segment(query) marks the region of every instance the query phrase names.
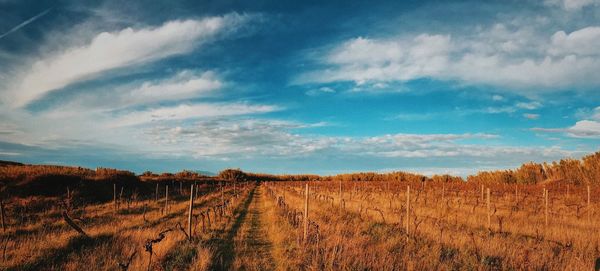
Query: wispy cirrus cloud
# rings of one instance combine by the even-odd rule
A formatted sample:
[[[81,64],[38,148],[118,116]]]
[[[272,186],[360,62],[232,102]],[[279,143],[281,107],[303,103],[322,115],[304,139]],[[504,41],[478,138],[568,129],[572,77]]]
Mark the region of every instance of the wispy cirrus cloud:
[[[161,78],[153,78],[115,86],[109,88],[103,87],[100,89],[80,93],[71,97],[58,108],[52,111],[82,111],[99,110],[108,111],[121,110],[129,107],[144,106],[151,106],[159,103],[172,102],[187,101],[191,99],[197,99],[216,94],[227,83],[222,80],[218,74],[213,71],[186,70],[182,70]],[[110,100],[110,103],[106,103],[105,100]]]
[[[470,164],[472,173],[482,166],[514,165],[522,162],[519,157],[525,156],[532,160],[578,155],[581,152],[565,150],[559,147],[529,147],[494,144],[490,142],[500,139],[499,135],[479,133],[451,134],[410,134],[406,133],[356,137],[344,136],[329,136],[307,133],[306,130],[321,124],[310,124],[270,119],[237,119],[217,118],[219,119],[200,120],[191,124],[179,125],[160,125],[145,130],[145,137],[149,144],[164,147],[167,153],[183,153],[190,156],[218,159],[261,159],[265,157],[289,160],[318,160],[325,157],[334,158],[351,158],[359,163],[367,161],[380,161],[382,165],[388,165],[400,161],[441,161],[447,167],[463,163]],[[477,165],[472,165],[472,159],[477,159]],[[482,141],[484,143],[472,143],[471,140]]]
[[[136,111],[125,114],[112,120],[110,125],[115,127],[137,125],[155,122],[201,118],[240,115],[266,113],[280,110],[278,106],[264,105],[253,105],[238,103],[219,104],[211,103],[201,103],[199,104],[181,104],[174,106],[169,106],[154,108],[146,110]]]
[[[4,86],[8,91],[6,102],[13,107],[22,107],[52,91],[62,88],[76,82],[92,78],[105,71],[146,63],[172,56],[189,52],[201,44],[209,41],[217,36],[234,30],[249,20],[251,16],[234,13],[226,15],[195,20],[179,20],[166,22],[160,26],[134,29],[128,28],[113,32],[105,32],[98,34],[87,43],[81,46],[68,47],[61,51],[52,53],[38,59],[29,67],[21,71],[15,79]]]

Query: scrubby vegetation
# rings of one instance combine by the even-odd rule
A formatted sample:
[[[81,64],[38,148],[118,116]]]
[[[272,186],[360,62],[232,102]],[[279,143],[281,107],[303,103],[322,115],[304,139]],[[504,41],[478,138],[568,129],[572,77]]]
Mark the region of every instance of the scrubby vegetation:
[[[505,183],[534,184],[548,182],[560,182],[568,184],[580,185],[587,184],[600,184],[600,152],[595,153],[584,157],[580,160],[574,159],[564,159],[557,162],[547,163],[531,163],[523,164],[520,168],[513,170],[506,170],[482,172],[468,177],[468,182],[489,183]]]

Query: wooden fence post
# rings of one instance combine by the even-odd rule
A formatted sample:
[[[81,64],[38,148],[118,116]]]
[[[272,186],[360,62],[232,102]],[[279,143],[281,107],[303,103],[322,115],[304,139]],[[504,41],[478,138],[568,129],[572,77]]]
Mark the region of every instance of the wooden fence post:
[[[225,202],[224,197],[224,188],[222,182],[220,182],[221,196],[223,206]]]
[[[307,242],[308,233],[308,229],[309,225],[308,218],[309,198],[309,185],[310,184],[306,183],[305,188],[305,195],[304,214],[304,231],[303,238],[304,242]]]
[[[484,200],[484,186],[482,183],[481,188],[481,202],[485,201]]]
[[[0,217],[2,225],[3,232],[6,232],[6,225],[5,218],[4,205],[3,198],[0,198]]]
[[[155,198],[155,202],[157,202],[158,204],[159,198],[159,185],[158,181],[156,185]]]
[[[194,194],[194,184],[191,185],[190,196],[189,206],[188,223],[188,235],[191,241],[192,235],[192,224],[193,212]]]
[[[166,185],[165,194],[165,214],[168,214],[168,199],[169,191],[169,187],[170,186]]]
[[[491,191],[490,193],[490,188],[487,188],[487,214],[488,224],[488,228],[491,229],[491,202],[490,197]]]
[[[124,192],[124,188],[122,185],[120,192],[118,202],[118,209],[120,209],[120,206],[122,202],[122,197]]]
[[[343,202],[342,193],[342,182],[340,179],[339,184],[339,198],[340,208],[342,205],[342,200]]]
[[[113,196],[114,210],[116,213],[117,209],[117,198],[116,194],[117,196],[116,187],[116,183],[114,183],[113,186]]]
[[[410,226],[409,222],[410,218],[410,186],[407,186],[406,197],[406,227],[407,241],[408,241],[410,230]]]

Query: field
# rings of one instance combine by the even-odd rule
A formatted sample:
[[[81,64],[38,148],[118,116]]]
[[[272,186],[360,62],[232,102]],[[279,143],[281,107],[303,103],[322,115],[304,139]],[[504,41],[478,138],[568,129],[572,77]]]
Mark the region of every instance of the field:
[[[215,178],[184,173],[160,175],[148,173],[138,177],[126,172],[104,169],[90,170],[77,168],[16,165],[5,165],[3,169],[2,232],[0,236],[0,269],[5,270],[402,270],[589,270],[598,269],[600,230],[597,220],[600,188],[593,184],[574,184],[558,181],[533,184],[482,183],[447,177],[428,178],[410,173],[397,173],[395,179],[379,182],[380,175],[337,176],[329,179],[312,176],[276,176],[245,173],[228,169]]]

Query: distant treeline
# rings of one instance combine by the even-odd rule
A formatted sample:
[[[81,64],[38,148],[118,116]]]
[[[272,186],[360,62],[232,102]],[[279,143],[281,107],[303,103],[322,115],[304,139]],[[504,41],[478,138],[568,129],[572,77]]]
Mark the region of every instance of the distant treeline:
[[[170,173],[155,174],[150,172],[146,172],[139,176],[130,171],[107,168],[96,168],[95,170],[81,167],[48,165],[28,165],[2,161],[0,165],[0,196],[15,196],[19,197],[38,196],[56,196],[65,194],[67,188],[93,201],[100,201],[109,200],[113,192],[113,183],[119,188],[123,187],[129,193],[134,191],[149,194],[153,192],[156,183],[164,183],[173,184],[177,182],[196,181],[200,182],[218,180],[203,175],[188,171],[179,172],[174,174]]]
[[[580,160],[574,159],[563,159],[558,162],[546,163],[541,164],[532,162],[524,164],[519,169],[511,170],[484,171],[468,177],[467,181],[471,182],[490,183],[507,183],[534,184],[544,182],[561,182],[575,185],[600,183],[600,152],[595,153],[584,157]]]
[[[443,182],[464,181],[461,177],[446,175],[436,175],[429,177],[423,175],[406,172],[376,173],[371,172],[342,174],[330,176],[308,175],[279,175],[252,173],[247,173],[237,169],[228,169],[223,171],[219,175],[220,178],[229,180],[264,181],[401,181],[420,182],[430,181]]]
[[[522,184],[535,184],[543,182],[561,182],[578,185],[585,184],[600,183],[600,151],[580,159],[563,159],[557,162],[547,163],[534,163],[532,162],[524,164],[519,169],[511,170],[483,171],[467,177],[467,182],[472,182],[493,184],[507,183],[511,184],[515,183]],[[462,177],[447,175],[436,175],[429,177],[423,175],[405,172],[377,173],[368,172],[366,173],[356,173],[342,174],[331,176],[307,175],[279,175],[248,173],[235,169],[228,169],[221,172],[219,175],[222,179],[235,180],[257,180],[280,181],[402,181],[417,182],[415,181],[451,182],[464,181]]]
[[[456,182],[465,181],[461,177],[446,175],[435,175],[431,177],[419,174],[405,172],[375,173],[371,172],[342,174],[330,176],[308,175],[276,175],[244,172],[238,169],[227,169],[220,172],[218,176],[212,177],[189,171],[184,171],[177,173],[159,173],[145,172],[137,177],[132,171],[104,168],[91,169],[79,167],[43,165],[26,165],[14,162],[0,161],[0,192],[16,196],[47,195],[58,195],[63,194],[67,187],[94,194],[110,195],[113,188],[105,183],[114,183],[120,186],[151,191],[157,182],[166,183],[194,181],[199,182],[227,181],[362,181],[437,182]],[[600,151],[580,159],[564,159],[557,162],[547,163],[525,163],[519,169],[509,170],[485,171],[469,176],[466,181],[480,183],[504,183],[535,184],[545,182],[562,182],[576,185],[600,183]]]

